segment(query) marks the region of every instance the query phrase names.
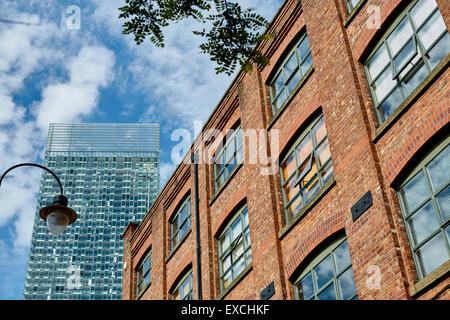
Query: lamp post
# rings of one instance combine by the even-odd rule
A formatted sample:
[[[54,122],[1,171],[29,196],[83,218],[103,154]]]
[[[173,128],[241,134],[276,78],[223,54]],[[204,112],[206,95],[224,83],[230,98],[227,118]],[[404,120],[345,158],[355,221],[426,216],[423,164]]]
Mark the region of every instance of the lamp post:
[[[31,166],[40,168],[50,173],[56,180],[59,186],[60,190],[60,194],[55,196],[53,200],[53,204],[42,208],[39,213],[41,218],[47,223],[47,227],[50,233],[57,235],[62,234],[66,229],[68,225],[73,223],[77,220],[77,215],[75,211],[68,206],[68,199],[63,194],[63,188],[60,179],[49,169],[41,165],[30,163],[24,163],[13,166],[4,172],[0,179],[0,187],[4,177],[5,177],[7,173],[16,168],[26,166]]]

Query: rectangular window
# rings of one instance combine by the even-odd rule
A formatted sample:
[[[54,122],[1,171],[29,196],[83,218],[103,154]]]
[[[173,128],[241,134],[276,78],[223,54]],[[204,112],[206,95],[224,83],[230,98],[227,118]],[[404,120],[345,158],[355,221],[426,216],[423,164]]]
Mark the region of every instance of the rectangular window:
[[[435,0],[419,0],[412,3],[393,25],[392,29],[385,34],[380,43],[373,51],[364,65],[378,119],[380,123],[384,122],[399,106],[420,84],[426,77],[450,51],[450,37],[446,26]]]
[[[214,176],[215,190],[217,191],[220,187],[225,181],[231,173],[235,167],[243,161],[243,148],[242,133],[241,128],[239,125],[236,129],[232,129],[228,132],[224,146],[217,151],[214,156]]]
[[[411,178],[407,179],[398,192],[401,208],[404,218],[410,244],[419,277],[422,278],[429,274],[444,263],[450,259],[450,145],[448,145],[450,139],[447,138],[445,148],[439,147],[419,164],[412,174]],[[436,151],[440,152],[436,155]]]
[[[177,211],[173,217],[170,221],[171,237],[171,250],[179,243],[183,236],[184,236],[191,226],[191,205],[190,196],[188,196],[186,200],[182,203]]]
[[[136,294],[138,297],[141,292],[142,294],[143,289],[150,283],[151,277],[151,250],[139,265],[138,265],[136,273]]]
[[[242,209],[240,209],[232,220],[222,233],[218,240],[219,264],[219,271],[221,291],[227,288],[231,283],[235,279],[240,275],[246,266],[250,264],[252,258],[251,253],[248,213],[248,211],[246,204]]]
[[[308,37],[305,33],[291,51],[275,75],[269,86],[270,86],[270,95],[273,115],[277,112],[297,86],[297,85],[303,78],[312,66],[312,58],[309,44]]]
[[[317,119],[312,122],[301,134],[281,163],[280,170],[282,190],[286,221],[290,221],[317,193],[333,175],[333,168],[324,119],[321,114]]]

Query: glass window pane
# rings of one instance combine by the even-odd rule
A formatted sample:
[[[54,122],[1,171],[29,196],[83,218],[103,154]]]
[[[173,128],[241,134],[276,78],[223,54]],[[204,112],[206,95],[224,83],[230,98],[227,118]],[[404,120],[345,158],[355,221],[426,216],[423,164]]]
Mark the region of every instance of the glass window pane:
[[[444,221],[447,221],[450,217],[450,185],[445,189],[436,197],[441,215]]]
[[[405,45],[394,59],[394,67],[396,74],[400,70],[408,63],[411,61],[412,57],[417,55],[417,49],[416,44],[413,38],[411,38],[406,45]]]
[[[413,32],[407,16],[405,16],[402,20],[396,27],[392,33],[391,33],[387,39],[387,41],[388,45],[391,50],[391,53],[393,57],[409,39],[412,36]]]
[[[293,92],[297,85],[300,81],[302,77],[302,76],[299,70],[297,70],[295,74],[289,81],[287,85],[287,87],[289,94],[292,92]]]
[[[323,184],[324,184],[332,177],[334,172],[333,171],[333,166],[331,160],[325,167],[321,169],[321,173],[322,179]]]
[[[233,241],[241,234],[242,230],[241,217],[238,217],[235,221],[231,226],[231,241]]]
[[[445,23],[438,9],[430,19],[421,29],[418,33],[418,36],[422,44],[427,50],[435,40],[442,34],[444,30],[447,30]]]
[[[300,181],[300,185],[302,188],[308,184],[311,181],[316,178],[317,169],[316,162],[314,159],[306,161],[299,169],[299,177],[301,177]],[[309,166],[306,164],[310,164]]]
[[[244,251],[243,240],[241,239],[232,252],[233,257],[233,261],[234,260],[238,259],[242,254],[243,256]]]
[[[299,190],[299,186],[294,186],[294,185],[296,181],[296,177],[295,175],[291,177],[291,178],[286,184],[284,187],[284,190],[287,203],[288,202],[290,201],[298,194]]]
[[[450,178],[450,144],[445,149],[440,152],[426,167],[429,174],[432,186],[434,191],[438,190],[442,186],[447,183]]]
[[[355,294],[356,296],[356,289],[353,272],[352,268],[349,268],[348,270],[341,275],[338,279],[339,288],[341,296],[342,299],[346,300],[352,298]]]
[[[297,147],[296,150],[298,162],[300,164],[309,156],[313,149],[311,138],[311,136],[309,133],[301,142]]]
[[[241,273],[245,266],[245,257],[242,255],[233,265],[233,279],[235,278]]]
[[[305,36],[305,37],[301,42],[298,47],[299,57],[300,55],[300,60],[303,61],[307,56],[310,52],[310,48],[309,43],[308,36]]]
[[[320,188],[319,182],[317,176],[315,176],[313,180],[309,186],[303,190],[303,195],[305,203],[306,203],[314,197],[314,195],[316,195]]]
[[[330,285],[320,293],[317,296],[318,300],[336,300],[336,295],[335,290],[334,283],[330,283],[332,284]]]
[[[223,277],[223,288],[224,288],[228,287],[231,282],[232,278],[231,277],[231,270],[227,272]]]
[[[450,36],[448,32],[434,45],[434,46],[428,53],[429,59],[428,59],[430,66],[431,69],[434,69],[445,57],[450,51]]]
[[[394,112],[403,101],[403,98],[400,92],[400,88],[396,88],[389,96],[380,106],[381,109],[384,117],[386,119]]]
[[[301,66],[301,69],[302,75],[305,75],[312,65],[312,55],[310,54],[304,61]]]
[[[316,157],[320,167],[321,166],[322,166],[330,159],[331,155],[329,148],[328,140],[326,139],[317,149],[316,153]]]
[[[311,272],[309,272],[300,282],[298,286],[300,299],[308,300],[314,293],[314,291]]]
[[[286,208],[287,212],[287,219],[288,221],[300,211],[302,207],[302,198],[303,197],[299,196]]]
[[[387,68],[380,76],[375,82],[372,86],[375,92],[378,101],[380,101],[397,85],[396,81],[392,79],[393,77],[392,73],[391,68]]]
[[[180,222],[182,222],[186,219],[187,215],[187,210],[186,205],[184,205],[181,210],[179,214],[179,218]]]
[[[349,266],[351,263],[348,245],[347,241],[346,240],[341,244],[340,244],[338,248],[335,249],[333,253],[336,266],[336,270],[338,274],[339,273]]]
[[[408,212],[412,211],[421,203],[430,196],[430,192],[423,171],[420,171],[414,178],[405,185],[401,191],[402,196],[406,207]]]
[[[228,256],[223,260],[222,271],[226,271],[230,268],[231,264],[231,255]]]
[[[275,80],[272,86],[273,90],[273,95],[274,97],[278,95],[278,94],[281,90],[284,84],[283,73],[284,72],[280,72],[276,79]]]
[[[431,13],[437,5],[435,1],[436,0],[421,0],[412,8],[410,13],[414,23],[415,27],[418,28],[425,20]]]
[[[324,121],[324,118],[322,117],[317,124],[316,123],[312,131],[312,134],[316,145],[318,145],[321,140],[325,137],[326,133],[326,129]]]
[[[287,89],[284,89],[273,103],[273,105],[275,109],[279,109],[282,106],[285,101],[287,97]]]
[[[289,79],[292,74],[298,66],[297,58],[295,52],[294,52],[288,60],[284,67],[285,77],[286,80]]]
[[[319,289],[321,288],[332,279],[334,273],[333,270],[331,255],[328,255],[328,256],[314,268],[315,280],[316,280],[317,288]]]
[[[416,89],[429,73],[428,70],[423,62],[421,60],[420,64],[423,65],[417,69],[419,70],[415,71],[412,71],[414,74],[407,82],[403,81],[402,84],[404,91],[405,96],[409,96],[412,92],[415,88]],[[403,75],[401,74],[405,73],[405,75],[410,68],[409,66],[405,68],[405,69],[400,75],[400,79],[404,80],[402,79]]]
[[[228,248],[230,244],[229,239],[228,233],[221,239],[220,243],[221,249],[221,253],[223,254]]]
[[[419,249],[417,251],[417,257],[422,270],[423,276],[426,276],[448,260],[449,259],[448,252],[446,248],[446,244],[444,243],[442,234],[439,233]]]
[[[408,222],[413,237],[414,245],[419,244],[439,228],[439,222],[435,212],[431,201],[426,204],[415,213]]]
[[[374,80],[377,76],[386,66],[389,62],[389,58],[388,53],[386,49],[386,46],[383,44],[376,52],[369,61],[367,65],[370,75],[372,80]]]

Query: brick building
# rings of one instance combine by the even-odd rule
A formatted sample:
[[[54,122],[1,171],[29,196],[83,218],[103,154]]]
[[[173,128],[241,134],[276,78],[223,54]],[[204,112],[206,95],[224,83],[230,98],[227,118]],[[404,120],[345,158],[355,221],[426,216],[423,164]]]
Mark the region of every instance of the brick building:
[[[260,47],[272,61],[270,65],[237,75],[212,113],[191,148],[201,157],[198,165],[190,164],[190,153],[177,168],[140,224],[130,223],[124,232],[123,299],[198,299],[200,290],[202,299],[449,299],[450,235],[450,142],[449,50],[450,2],[445,0],[285,0],[267,30],[277,36]],[[263,171],[272,165],[277,166],[273,173]],[[266,151],[271,163],[263,162]]]

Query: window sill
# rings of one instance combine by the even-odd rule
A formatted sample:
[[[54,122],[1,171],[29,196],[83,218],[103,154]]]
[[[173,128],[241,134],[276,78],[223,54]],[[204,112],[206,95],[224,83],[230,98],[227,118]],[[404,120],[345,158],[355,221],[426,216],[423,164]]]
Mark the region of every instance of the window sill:
[[[243,161],[236,166],[224,182],[220,187],[214,194],[210,200],[209,201],[209,205],[210,207],[215,200],[216,200],[219,195],[225,188],[232,179],[233,177],[242,166],[243,165]]]
[[[151,280],[142,290],[141,294],[140,292],[139,294],[136,298],[136,300],[140,300],[140,299],[142,296],[146,291],[151,284]]]
[[[450,274],[450,269],[450,260],[449,260],[428,275],[411,286],[408,289],[410,297],[415,297],[431,287]]]
[[[277,111],[267,125],[267,130],[271,130],[270,129],[278,119],[293,99],[294,97],[301,88],[306,82],[314,71],[314,67],[312,66],[311,66],[302,79],[297,85],[291,93],[283,104]]]
[[[279,240],[282,240],[294,227],[302,218],[304,216],[318,203],[321,199],[336,183],[335,179],[333,176],[322,188],[306,205],[292,220],[279,231]]]
[[[253,267],[251,262],[248,266],[246,266],[239,276],[237,278],[233,280],[231,284],[218,295],[215,299],[216,300],[222,300],[225,296],[229,294],[233,288],[249,274]]]
[[[178,249],[184,242],[186,238],[190,235],[192,228],[191,230],[191,226],[185,234],[184,234],[182,238],[169,253],[167,257],[165,262],[168,263],[168,262]]]
[[[361,9],[367,1],[368,0],[361,0],[353,10],[348,15],[345,19],[343,23],[344,28],[347,28],[348,26]]]
[[[425,90],[428,86],[432,84],[437,77],[443,72],[445,71],[450,61],[450,52],[447,55],[421,83],[400,105],[389,118],[385,121],[377,128],[372,136],[372,140],[375,144],[398,119],[415,101]]]

